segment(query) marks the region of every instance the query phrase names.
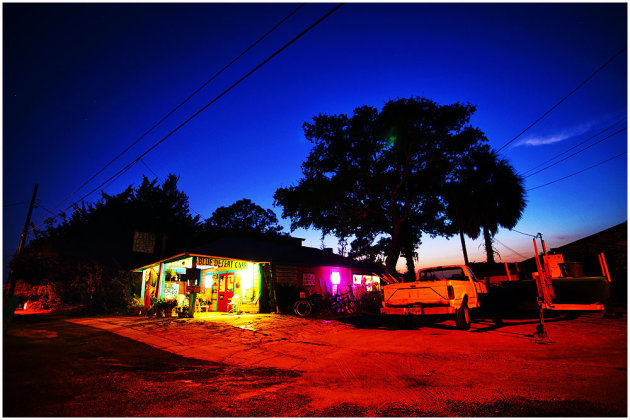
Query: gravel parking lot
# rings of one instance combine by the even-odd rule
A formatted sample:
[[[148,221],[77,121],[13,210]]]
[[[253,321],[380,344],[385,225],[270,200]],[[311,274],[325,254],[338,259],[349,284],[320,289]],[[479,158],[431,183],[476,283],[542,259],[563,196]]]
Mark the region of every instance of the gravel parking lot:
[[[334,321],[277,315],[217,315],[207,319],[161,319],[141,317],[105,317],[81,318],[44,314],[17,315],[3,341],[3,416],[108,416],[177,417],[322,416],[627,416],[627,318],[606,319],[600,314],[590,314],[571,320],[561,316],[547,320],[547,327],[552,344],[543,345],[533,342],[536,319],[512,319],[499,329],[487,321],[474,322],[471,331],[458,331],[452,321],[402,328],[390,318],[363,316]]]
[[[278,315],[232,315],[222,314],[203,319],[167,319],[120,317],[71,319],[72,322],[105,330],[181,356],[228,365],[249,368],[274,368],[298,374],[282,383],[241,394],[239,398],[247,399],[292,394],[303,402],[299,410],[294,409],[274,415],[383,415],[387,416],[432,415],[440,416],[467,415],[500,416],[514,415],[623,416],[627,415],[627,318],[607,319],[601,314],[585,314],[575,319],[558,316],[547,320],[546,325],[552,344],[537,344],[533,337],[537,319],[511,319],[499,328],[486,321],[474,322],[470,331],[458,331],[452,321],[403,328],[390,318],[377,316],[364,316],[335,321]]]

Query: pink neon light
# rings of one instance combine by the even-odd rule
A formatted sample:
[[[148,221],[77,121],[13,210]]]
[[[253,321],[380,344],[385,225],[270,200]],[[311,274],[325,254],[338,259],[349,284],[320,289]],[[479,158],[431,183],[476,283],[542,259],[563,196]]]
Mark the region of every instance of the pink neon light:
[[[334,285],[339,285],[341,280],[340,275],[341,274],[337,271],[333,271],[331,274],[331,283]]]

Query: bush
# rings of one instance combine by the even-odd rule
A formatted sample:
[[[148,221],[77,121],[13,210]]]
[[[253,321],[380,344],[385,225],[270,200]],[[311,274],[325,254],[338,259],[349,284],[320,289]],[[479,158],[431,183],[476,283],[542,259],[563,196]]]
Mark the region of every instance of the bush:
[[[18,285],[20,286],[16,287],[15,295],[21,303],[26,301],[28,309],[43,310],[56,310],[61,308],[62,302],[58,288],[55,284],[48,284],[32,286],[22,282]]]
[[[41,308],[50,309],[56,309],[62,304],[70,306],[82,306],[87,313],[105,313],[126,312],[129,307],[129,301],[140,293],[141,274],[131,272],[103,264],[93,260],[79,261],[69,257],[51,256],[33,252],[25,252],[11,260],[11,267],[19,280],[18,284],[23,283],[28,290],[21,295],[27,295],[25,301],[31,301]]]
[[[135,296],[133,296],[133,297],[127,300],[127,313],[130,314],[135,315],[141,315],[145,307],[144,300],[139,297]]]

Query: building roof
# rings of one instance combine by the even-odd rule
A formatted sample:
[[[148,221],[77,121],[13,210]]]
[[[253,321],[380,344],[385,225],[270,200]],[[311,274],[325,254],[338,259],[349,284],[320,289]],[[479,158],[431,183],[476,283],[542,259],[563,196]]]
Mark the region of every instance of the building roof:
[[[259,262],[269,262],[279,265],[312,266],[328,266],[345,267],[377,273],[384,273],[384,268],[377,264],[359,261],[333,253],[331,249],[323,250],[301,246],[301,240],[276,240],[272,238],[235,236],[223,236],[205,244],[190,249],[165,260],[171,260],[178,256],[189,255],[208,256]]]
[[[603,252],[603,248],[617,247],[620,249],[627,249],[627,238],[628,234],[627,221],[626,221],[604,230],[561,246],[552,249],[549,251],[568,252],[566,251],[593,252]]]

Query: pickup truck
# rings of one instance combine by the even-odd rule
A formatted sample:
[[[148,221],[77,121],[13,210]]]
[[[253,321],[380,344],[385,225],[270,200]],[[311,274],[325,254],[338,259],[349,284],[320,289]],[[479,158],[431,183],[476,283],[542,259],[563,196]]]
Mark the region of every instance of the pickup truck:
[[[488,291],[485,284],[477,279],[470,268],[464,265],[452,265],[427,268],[420,270],[416,282],[398,283],[386,285],[381,288],[382,300],[381,314],[394,315],[454,315],[456,325],[459,329],[466,330],[470,328],[470,309],[479,308]]]

